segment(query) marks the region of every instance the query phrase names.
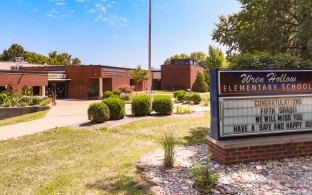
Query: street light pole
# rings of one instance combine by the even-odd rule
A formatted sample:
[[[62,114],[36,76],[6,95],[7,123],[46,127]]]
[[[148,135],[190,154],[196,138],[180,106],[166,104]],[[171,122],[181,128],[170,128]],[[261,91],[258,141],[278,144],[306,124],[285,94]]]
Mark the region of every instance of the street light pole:
[[[148,44],[148,93],[150,97],[151,95],[151,90],[152,82],[151,65],[151,21],[152,23],[151,13],[152,9],[151,8],[151,2],[152,4],[151,0],[149,0],[149,27]]]

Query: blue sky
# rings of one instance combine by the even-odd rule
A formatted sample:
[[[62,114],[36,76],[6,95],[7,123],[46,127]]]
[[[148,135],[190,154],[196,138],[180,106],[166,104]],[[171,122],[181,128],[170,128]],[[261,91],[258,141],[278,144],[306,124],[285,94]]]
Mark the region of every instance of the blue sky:
[[[148,0],[0,0],[0,53],[14,43],[21,44],[25,50],[32,51],[46,55],[51,51],[66,52],[71,54],[75,57],[79,57],[84,64],[98,64],[125,67],[135,67],[140,64],[147,68],[148,12]],[[210,38],[219,15],[227,15],[239,11],[241,5],[235,0],[152,0],[152,66],[158,68],[163,63],[165,59],[177,53],[184,53],[188,54],[193,51],[201,51],[206,52],[209,45],[219,46]]]

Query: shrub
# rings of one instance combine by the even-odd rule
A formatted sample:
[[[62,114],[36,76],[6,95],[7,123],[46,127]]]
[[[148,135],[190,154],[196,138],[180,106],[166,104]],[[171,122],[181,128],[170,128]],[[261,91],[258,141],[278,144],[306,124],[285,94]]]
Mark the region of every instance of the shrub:
[[[188,103],[190,103],[192,100],[192,94],[190,93],[186,93],[183,98],[183,102],[184,101]]]
[[[196,79],[192,87],[192,90],[196,92],[207,92],[208,90],[208,85],[205,80],[204,74],[199,72],[198,71],[196,78]]]
[[[32,98],[30,104],[31,105],[39,105],[42,100],[38,97],[36,96]]]
[[[177,101],[183,101],[184,97],[186,93],[178,93],[176,97]]]
[[[7,85],[4,91],[4,93],[8,96],[12,96],[14,93],[13,87],[11,85]]]
[[[120,99],[124,100],[125,101],[130,101],[131,99],[131,95],[128,93],[123,93],[120,95]]]
[[[102,103],[94,103],[89,106],[88,111],[88,119],[95,123],[102,123],[106,121],[110,118],[110,113],[109,109],[107,105],[101,102]]]
[[[114,89],[113,94],[119,96],[121,95],[121,91],[119,90],[115,90]]]
[[[206,165],[202,166],[197,162],[192,170],[192,175],[195,179],[195,181],[193,185],[194,188],[198,190],[203,194],[210,194],[210,191],[214,189],[217,183],[219,176],[216,172],[212,170],[210,162],[211,158],[211,155],[209,154],[206,161]]]
[[[49,98],[46,98],[42,99],[42,101],[38,104],[41,106],[46,106],[50,104],[51,103],[51,99]]]
[[[167,96],[155,96],[153,100],[152,107],[152,109],[156,112],[161,115],[170,115],[172,112],[173,107],[173,103],[171,99],[171,97]]]
[[[180,92],[181,93],[185,94],[187,92],[184,90],[177,90],[176,92],[175,90],[173,94],[174,98],[177,98],[177,96]]]
[[[25,84],[22,88],[22,95],[29,96],[31,95],[31,87],[29,87],[26,85]]]
[[[134,96],[132,100],[132,114],[136,116],[145,116],[149,114],[150,114],[151,110],[151,98],[147,95],[136,95],[138,96]]]
[[[104,99],[103,102],[104,103],[108,106],[110,113],[110,118],[108,119],[115,120],[116,120],[124,118],[125,114],[125,105],[124,101],[118,98],[111,97],[111,98]]]
[[[28,96],[22,96],[19,101],[19,103],[21,106],[25,106],[31,104],[31,102],[32,102],[30,97]]]
[[[191,102],[192,100],[194,104],[199,104],[201,101],[201,96],[199,94],[195,93],[194,92],[191,96]]]
[[[173,133],[174,132],[169,131],[168,132],[164,132],[162,137],[161,139],[161,143],[164,149],[165,154],[164,159],[164,167],[168,168],[172,168],[174,163],[174,147],[177,142],[175,137]]]
[[[4,101],[7,97],[7,95],[3,93],[0,93],[0,105],[3,104]]]
[[[108,98],[114,95],[112,91],[105,91],[103,95],[102,99]]]
[[[131,93],[132,90],[130,86],[125,84],[122,85],[117,88],[123,93]]]

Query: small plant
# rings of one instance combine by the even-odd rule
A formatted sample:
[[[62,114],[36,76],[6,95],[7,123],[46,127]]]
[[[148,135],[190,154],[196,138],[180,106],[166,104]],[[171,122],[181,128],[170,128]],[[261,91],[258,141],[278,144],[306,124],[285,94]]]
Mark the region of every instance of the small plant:
[[[125,105],[124,101],[118,98],[114,98],[112,95],[112,97],[104,99],[103,102],[105,104],[108,106],[110,113],[110,120],[116,120],[124,118],[125,114]]]
[[[131,93],[132,90],[130,86],[125,84],[122,85],[117,88],[122,92],[120,93]]]
[[[184,97],[186,93],[178,93],[176,97],[176,100],[180,102],[183,101]]]
[[[209,103],[209,99],[205,99],[201,101],[201,104],[204,106],[209,106],[210,102]]]
[[[124,100],[125,101],[130,101],[131,99],[131,95],[128,93],[121,93],[120,95],[120,99]]]
[[[131,105],[132,114],[135,116],[145,116],[150,114],[151,110],[151,98],[147,95],[137,95],[133,97]]]
[[[22,96],[19,101],[19,104],[22,106],[26,106],[30,104],[31,102],[31,98],[28,96]]]
[[[109,98],[114,95],[112,91],[105,91],[103,95],[102,99]]]
[[[107,105],[101,102],[102,103],[94,103],[89,106],[88,111],[88,119],[95,123],[102,123],[106,121],[110,118],[110,113],[109,109]]]
[[[22,88],[22,95],[29,96],[31,96],[31,87],[29,87],[26,85],[25,84]]]
[[[201,96],[197,93],[193,93],[191,97],[191,102],[192,100],[194,104],[199,104],[201,101]]]
[[[171,99],[171,97],[167,96],[159,96],[159,95],[154,97],[152,105],[152,109],[160,115],[170,115],[172,113],[173,107],[173,103]]]
[[[193,187],[203,194],[210,194],[211,190],[213,190],[215,187],[217,183],[219,177],[218,173],[211,169],[211,154],[210,154],[207,156],[206,165],[200,165],[197,161],[195,164],[193,169],[192,170],[192,176],[194,177],[195,181],[193,185]]]
[[[41,102],[38,104],[41,106],[46,106],[50,104],[52,100],[49,98],[43,98]]]
[[[184,94],[187,92],[184,90],[177,90],[176,92],[175,90],[173,94],[174,98],[177,98],[177,95],[180,93]]]
[[[0,105],[2,105],[4,101],[7,97],[8,96],[4,93],[0,93]]]
[[[5,88],[4,93],[8,96],[12,96],[14,94],[14,90],[12,86],[11,85],[7,85]]]
[[[121,91],[117,89],[118,90],[114,90],[113,93],[115,95],[120,96],[121,95]]]
[[[187,103],[190,103],[192,100],[192,93],[186,93],[183,98],[183,101]]]
[[[187,107],[181,106],[177,106],[176,105],[175,110],[177,114],[189,114],[190,113],[194,111],[188,106]]]
[[[164,167],[167,168],[172,168],[174,163],[174,148],[177,142],[177,141],[173,132],[171,131],[165,131],[162,136],[161,139],[161,143],[164,149],[164,154],[165,152],[164,159]]]

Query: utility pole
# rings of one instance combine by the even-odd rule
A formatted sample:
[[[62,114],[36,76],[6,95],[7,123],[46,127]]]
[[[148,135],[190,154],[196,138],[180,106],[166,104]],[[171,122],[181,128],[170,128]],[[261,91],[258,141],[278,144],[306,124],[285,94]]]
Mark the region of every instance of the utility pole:
[[[149,27],[148,44],[148,93],[150,97],[151,95],[152,78],[151,69],[151,21],[152,23],[151,13],[152,9],[151,8],[152,4],[151,0],[149,0]]]

